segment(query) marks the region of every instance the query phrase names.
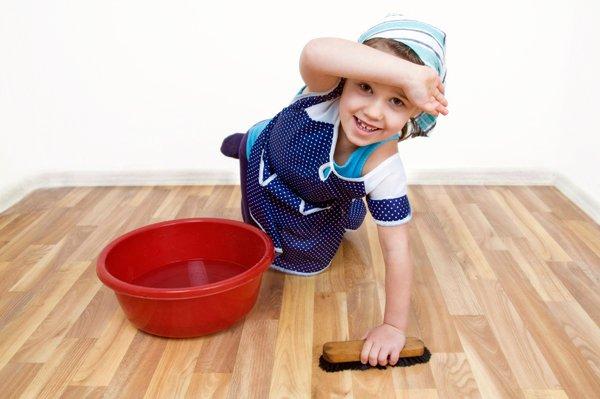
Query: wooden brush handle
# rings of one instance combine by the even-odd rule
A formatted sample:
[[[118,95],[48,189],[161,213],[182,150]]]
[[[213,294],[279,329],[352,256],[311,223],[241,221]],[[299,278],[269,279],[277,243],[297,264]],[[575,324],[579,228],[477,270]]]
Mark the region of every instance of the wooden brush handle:
[[[326,342],[323,346],[323,356],[329,363],[336,363],[356,361],[360,361],[360,357],[365,340],[353,340],[351,341],[344,341]],[[400,354],[400,357],[412,357],[424,355],[424,344],[420,339],[413,337],[407,337],[405,345]]]

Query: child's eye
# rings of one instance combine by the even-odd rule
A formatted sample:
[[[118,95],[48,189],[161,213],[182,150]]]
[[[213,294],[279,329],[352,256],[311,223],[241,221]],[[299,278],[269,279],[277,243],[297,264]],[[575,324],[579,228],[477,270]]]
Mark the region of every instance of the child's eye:
[[[360,83],[359,82],[359,87],[364,90],[365,90],[365,91],[370,89],[370,86],[368,84]]]
[[[404,104],[404,102],[398,98],[396,97],[395,96],[392,100],[393,104],[399,106],[403,106]],[[364,83],[359,83],[358,85],[362,91],[368,91],[371,89],[369,85]],[[397,100],[397,102],[395,101],[393,100]]]
[[[394,100],[398,100],[397,104],[395,101],[394,104],[399,106],[404,105],[403,101],[395,97],[395,98],[392,99],[392,101]]]

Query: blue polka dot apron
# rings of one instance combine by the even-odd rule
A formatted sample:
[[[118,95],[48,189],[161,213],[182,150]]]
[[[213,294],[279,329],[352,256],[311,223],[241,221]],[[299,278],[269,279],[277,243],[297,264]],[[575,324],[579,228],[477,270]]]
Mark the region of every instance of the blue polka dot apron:
[[[341,95],[343,84],[342,79],[337,87],[324,95],[302,96],[275,116],[267,125],[251,147],[246,176],[248,209],[252,220],[272,238],[277,253],[272,268],[294,274],[310,275],[321,272],[329,266],[340,244],[349,220],[357,227],[365,216],[364,203],[359,199],[366,196],[364,179],[342,177],[333,168],[333,159],[339,124],[339,113],[334,124],[313,119],[307,111],[309,107],[336,99]],[[401,203],[386,201],[368,203],[372,209],[382,209],[382,216],[386,217],[389,207],[395,208],[393,218],[399,218],[398,211],[403,212],[402,218],[411,211],[405,195]]]

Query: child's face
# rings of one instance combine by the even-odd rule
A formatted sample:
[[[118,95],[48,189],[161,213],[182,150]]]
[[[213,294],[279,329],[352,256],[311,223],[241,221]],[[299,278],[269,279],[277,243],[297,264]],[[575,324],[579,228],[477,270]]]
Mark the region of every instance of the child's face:
[[[386,139],[400,132],[410,118],[419,114],[419,110],[412,104],[408,100],[400,88],[371,82],[347,79],[341,95],[339,109],[341,129],[349,141],[357,146],[363,146]],[[357,118],[370,126],[365,130]],[[377,130],[371,131],[374,126]]]

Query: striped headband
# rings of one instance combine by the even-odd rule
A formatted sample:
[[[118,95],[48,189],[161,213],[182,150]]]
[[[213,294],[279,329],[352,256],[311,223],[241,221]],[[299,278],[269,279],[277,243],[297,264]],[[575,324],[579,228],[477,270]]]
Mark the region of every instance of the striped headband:
[[[358,43],[363,43],[372,38],[390,38],[403,43],[412,49],[418,55],[425,65],[430,67],[436,71],[440,77],[443,83],[445,83],[446,73],[445,54],[446,46],[446,34],[442,30],[424,22],[396,13],[390,13],[385,16],[384,19],[363,33],[358,39]],[[411,124],[411,136],[423,136],[435,127],[437,117],[424,112],[421,112],[418,116],[414,118],[415,123]]]

